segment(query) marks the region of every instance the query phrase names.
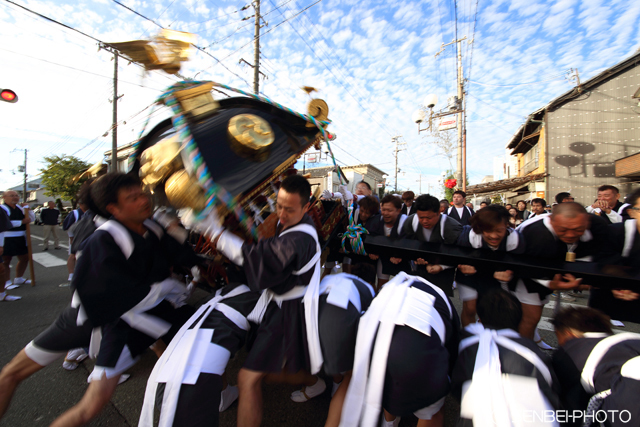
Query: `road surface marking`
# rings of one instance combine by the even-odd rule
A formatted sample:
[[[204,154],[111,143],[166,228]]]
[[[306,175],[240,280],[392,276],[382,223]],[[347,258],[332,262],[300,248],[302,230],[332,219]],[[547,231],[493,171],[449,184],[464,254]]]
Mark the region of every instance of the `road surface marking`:
[[[67,264],[66,260],[61,259],[49,253],[33,253],[32,256],[34,261],[40,264],[45,267],[51,267],[62,266]]]
[[[39,236],[31,235],[31,237],[39,240],[44,241],[44,238]],[[69,248],[68,245],[62,244],[59,245],[59,246],[67,249]],[[50,245],[53,246],[53,245],[54,244]],[[52,240],[51,238],[50,240]]]

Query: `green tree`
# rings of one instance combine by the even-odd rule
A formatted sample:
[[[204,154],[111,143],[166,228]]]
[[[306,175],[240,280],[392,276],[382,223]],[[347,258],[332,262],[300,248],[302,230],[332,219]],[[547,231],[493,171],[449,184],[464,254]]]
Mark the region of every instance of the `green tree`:
[[[63,155],[59,156],[54,155],[52,156],[44,157],[45,167],[39,170],[42,174],[42,183],[46,189],[44,196],[53,197],[57,196],[64,200],[70,201],[75,210],[77,202],[77,194],[83,181],[73,182],[73,178],[88,168],[90,164],[72,156]]]

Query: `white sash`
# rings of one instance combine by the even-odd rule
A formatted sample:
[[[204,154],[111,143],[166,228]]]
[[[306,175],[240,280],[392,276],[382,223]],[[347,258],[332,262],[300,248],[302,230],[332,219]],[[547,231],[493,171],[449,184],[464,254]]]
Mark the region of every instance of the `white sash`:
[[[316,228],[308,224],[299,224],[279,234],[280,236],[295,231],[303,232],[311,236],[314,240],[316,244],[316,253],[312,259],[301,269],[292,273],[295,275],[301,275],[314,268],[313,274],[303,298],[308,345],[311,367],[311,373],[315,374],[320,371],[323,363],[323,358],[320,343],[318,325],[318,309],[319,289],[321,274],[321,267],[320,263],[321,251]]]
[[[353,375],[344,402],[340,425],[342,427],[365,426],[374,427],[379,419],[389,349],[393,334],[396,325],[407,325],[429,336],[433,328],[444,343],[446,332],[443,320],[433,305],[435,298],[418,289],[410,288],[411,283],[418,281],[428,284],[442,296],[448,305],[450,318],[453,314],[447,298],[441,290],[424,279],[401,272],[385,285],[361,318],[356,341]],[[374,353],[371,357],[372,345]]]
[[[614,335],[613,335],[603,339],[595,346],[589,355],[581,374],[581,382],[586,391],[590,393],[596,393],[594,377],[598,365],[601,360],[612,347],[622,342],[629,340],[640,340],[640,334],[626,332]]]
[[[522,424],[521,410],[525,408],[530,410],[539,411],[554,410],[541,392],[535,379],[502,373],[499,355],[498,345],[513,351],[533,364],[550,386],[552,379],[550,371],[538,355],[528,348],[510,339],[521,337],[518,333],[510,329],[498,330],[485,329],[481,324],[477,323],[466,326],[466,330],[475,335],[461,341],[459,348],[460,352],[469,346],[478,343],[478,348],[471,383],[463,392],[461,407],[461,417],[472,420],[475,427],[513,426]],[[526,390],[526,399],[518,395],[518,391]],[[558,425],[556,421],[549,425]]]
[[[216,309],[220,301],[251,291],[245,284],[234,289],[222,297],[220,289],[216,294],[216,296],[200,307],[196,312],[182,327],[171,341],[169,345],[155,365],[148,380],[139,422],[140,427],[153,427],[154,410],[157,388],[160,378],[166,381],[162,404],[162,408],[158,427],[172,427],[174,419],[180,390],[191,358],[197,356],[192,354],[192,350],[196,342],[201,325],[211,312]],[[195,320],[198,320],[194,327],[190,328]]]

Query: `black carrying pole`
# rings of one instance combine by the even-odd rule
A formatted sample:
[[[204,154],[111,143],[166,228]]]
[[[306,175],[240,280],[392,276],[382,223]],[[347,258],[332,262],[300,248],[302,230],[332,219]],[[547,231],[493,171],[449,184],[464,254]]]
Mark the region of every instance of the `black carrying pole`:
[[[562,262],[540,258],[536,258],[526,255],[515,255],[504,252],[465,248],[457,246],[423,242],[405,239],[395,240],[382,236],[363,236],[364,247],[367,253],[413,260],[421,258],[428,262],[454,266],[464,264],[476,267],[485,267],[494,268],[499,271],[512,270],[517,276],[531,278],[546,278],[550,279],[556,274],[570,274],[583,279],[582,284],[608,289],[629,289],[640,293],[640,266],[634,269],[619,265],[608,265],[595,262]]]

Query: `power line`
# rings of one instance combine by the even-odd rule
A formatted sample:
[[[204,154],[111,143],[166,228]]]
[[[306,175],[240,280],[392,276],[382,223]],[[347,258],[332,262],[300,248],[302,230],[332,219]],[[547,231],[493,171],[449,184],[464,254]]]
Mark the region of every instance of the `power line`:
[[[204,51],[206,50],[194,44],[191,45],[202,52],[210,57],[215,60],[224,67],[224,68],[235,76],[242,80],[249,86],[251,85],[243,78],[231,70],[219,60],[214,56],[208,52]],[[162,29],[165,28],[153,20],[149,18],[129,7],[123,4],[117,0],[112,0],[117,4],[123,7],[146,20],[153,23]],[[7,0],[5,1],[11,1]]]
[[[540,81],[531,82],[514,84],[510,84],[500,85],[484,83],[468,80],[469,83],[477,84],[479,85],[493,87],[514,87],[530,85],[543,83],[551,81],[556,80],[564,79],[564,76],[568,73],[566,72],[552,78]]]
[[[471,54],[469,56],[468,75],[468,79],[471,79],[472,64],[472,60],[475,43],[476,26],[477,22],[478,4],[478,0],[476,0],[476,9],[474,19],[472,40],[471,50]]]
[[[276,25],[260,35],[263,36],[269,33],[281,25],[298,16],[313,6],[317,4],[323,0],[316,0],[315,2],[308,6],[303,9],[294,15],[284,20]],[[225,57],[223,59],[224,61],[247,46],[255,41],[255,36],[251,41],[245,44]]]
[[[125,8],[135,14],[150,22],[154,24],[163,30],[163,26],[159,24],[153,20],[145,16],[133,9],[125,5],[119,1],[117,0],[112,0],[112,1],[121,6]]]
[[[112,80],[114,76],[107,76],[76,68],[74,67],[58,63],[28,55],[20,52],[16,52],[11,50],[0,47],[0,49],[14,54],[21,55],[26,57],[58,66],[74,70],[80,72],[100,77],[106,78]],[[136,83],[131,82],[123,80],[118,81],[120,82],[152,90],[157,91],[156,89]]]
[[[105,43],[98,39],[81,31],[60,22],[41,14],[16,3],[10,0],[5,0],[5,1],[40,17],[46,20],[54,23],[76,32],[95,41],[103,44],[108,45],[108,43]]]
[[[339,61],[339,57],[336,52],[332,49],[328,40],[324,37],[320,31],[316,31],[316,35],[324,42],[324,46],[315,37],[315,36],[307,26],[303,26],[304,29],[316,46],[316,50],[324,55],[328,62],[330,62],[333,67],[342,77],[344,82],[350,85],[353,91],[365,102],[369,101],[369,97],[362,95],[362,94],[358,87],[350,83],[348,79],[356,80],[344,69],[346,68],[344,63]],[[306,14],[305,17],[312,27],[316,29],[316,26]],[[325,46],[330,50],[327,52],[323,51]],[[391,133],[388,130],[387,133]]]
[[[300,39],[304,42],[314,55],[330,73],[335,79],[343,88],[369,116],[374,122],[376,122],[381,129],[390,135],[389,130],[385,129],[373,116],[361,103],[348,89],[344,84],[341,79],[337,77],[333,71],[323,60],[309,44],[305,39],[290,22],[289,24],[296,33]],[[282,23],[286,22],[290,19],[283,21]],[[281,11],[280,10],[280,14],[284,16]],[[272,0],[269,1],[273,4]]]
[[[491,104],[476,96],[471,94],[467,94],[471,97],[479,101],[495,110],[496,110],[504,114],[507,114],[516,117],[520,119],[526,119],[527,115],[521,115],[514,113],[511,112],[507,110],[504,110]]]
[[[41,14],[23,6],[16,3],[11,0],[4,0],[7,2],[14,5],[19,7],[24,10],[48,21],[56,24],[80,34],[93,40],[104,46],[111,47],[111,45],[96,38],[79,30]],[[171,78],[163,74],[159,74],[168,79],[173,81]],[[142,65],[134,62],[138,67],[144,68]],[[38,57],[34,59],[39,59]]]

